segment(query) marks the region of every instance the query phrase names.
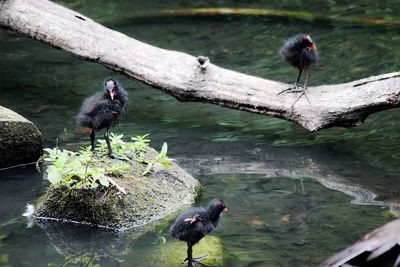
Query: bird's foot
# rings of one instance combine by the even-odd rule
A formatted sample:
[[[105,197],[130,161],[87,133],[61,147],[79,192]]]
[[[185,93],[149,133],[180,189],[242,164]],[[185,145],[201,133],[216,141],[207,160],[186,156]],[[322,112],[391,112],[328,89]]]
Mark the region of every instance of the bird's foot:
[[[104,154],[113,159],[116,159],[129,162],[129,163],[134,164],[133,160],[132,162],[128,157],[123,157],[119,155],[117,155],[113,153],[106,153],[108,154]]]
[[[298,102],[300,98],[304,95],[304,96],[310,105],[311,105],[311,103],[309,99],[306,94],[306,91],[304,90],[302,90],[301,93],[296,99],[291,106],[292,109],[294,105]]]
[[[295,86],[287,88],[288,89],[283,90],[276,95],[279,95],[283,93],[295,93],[304,92],[304,86],[299,84],[296,84]]]
[[[208,256],[206,255],[198,257],[195,258],[192,258],[191,262],[190,260],[189,262],[187,257],[183,262],[188,261],[188,267],[197,267],[196,263],[197,264],[198,264],[202,266],[208,266],[200,261]]]

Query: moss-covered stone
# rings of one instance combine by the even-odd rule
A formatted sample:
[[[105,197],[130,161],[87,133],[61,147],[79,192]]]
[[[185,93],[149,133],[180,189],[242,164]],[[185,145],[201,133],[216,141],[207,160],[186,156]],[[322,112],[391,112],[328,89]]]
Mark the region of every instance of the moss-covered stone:
[[[0,106],[0,168],[37,161],[42,152],[42,137],[40,132],[34,124],[20,115],[11,110]]]
[[[147,165],[134,161],[126,169],[126,165],[121,172],[116,173],[114,166],[125,163],[119,160],[99,158],[97,164],[107,170],[109,169],[113,180],[126,191],[126,195],[113,186],[108,188],[86,189],[74,189],[49,187],[46,194],[39,201],[35,216],[77,222],[118,229],[138,227],[163,217],[168,214],[192,203],[200,188],[199,182],[178,166],[175,162],[171,162],[171,167],[167,168],[159,166],[155,168],[145,176],[141,175]],[[148,159],[156,158],[157,152],[153,149],[147,148],[145,154]]]
[[[186,243],[178,240],[174,240],[168,242],[164,244],[159,245],[153,249],[150,250],[148,255],[145,256],[145,262],[150,266],[178,267],[178,266],[182,267],[182,261],[186,258],[187,254],[187,248]],[[218,237],[212,236],[208,236],[203,238],[200,242],[193,247],[193,257],[198,257],[206,255],[208,256],[201,261],[207,266],[214,266],[212,267],[224,266],[223,255],[223,248],[222,241]]]

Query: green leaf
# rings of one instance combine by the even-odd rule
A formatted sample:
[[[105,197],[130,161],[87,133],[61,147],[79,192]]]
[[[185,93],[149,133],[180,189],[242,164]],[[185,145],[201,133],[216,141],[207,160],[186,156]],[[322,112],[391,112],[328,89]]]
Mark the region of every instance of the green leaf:
[[[63,177],[61,172],[57,170],[52,171],[48,172],[48,177],[47,177],[50,183],[54,185],[55,185],[59,184]]]
[[[159,162],[159,163],[168,168],[172,166],[167,162],[165,161],[161,162]]]
[[[109,182],[106,176],[102,175],[98,180],[100,184],[106,187],[110,186],[109,185]]]
[[[142,175],[146,175],[151,169],[154,163],[153,160],[152,162],[148,162],[148,164],[146,168],[142,173]]]
[[[168,146],[166,142],[164,142],[161,150],[160,155],[166,156],[167,154]]]

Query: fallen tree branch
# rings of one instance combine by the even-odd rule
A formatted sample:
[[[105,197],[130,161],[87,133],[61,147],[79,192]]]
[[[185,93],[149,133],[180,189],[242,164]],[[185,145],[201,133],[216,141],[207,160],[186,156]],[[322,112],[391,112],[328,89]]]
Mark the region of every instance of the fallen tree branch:
[[[310,87],[307,93],[310,104],[304,96],[292,107],[297,96],[293,94],[284,94],[277,96],[278,92],[289,87],[285,84],[260,78],[221,68],[211,63],[202,67],[196,58],[187,54],[158,48],[136,40],[116,31],[106,28],[83,15],[46,0],[0,0],[0,25],[69,52],[77,57],[102,64],[112,69],[161,89],[182,101],[199,101],[255,113],[277,117],[296,122],[312,132],[334,126],[352,127],[362,123],[369,114],[391,108],[398,107],[400,102],[400,72],[387,74],[342,84]]]

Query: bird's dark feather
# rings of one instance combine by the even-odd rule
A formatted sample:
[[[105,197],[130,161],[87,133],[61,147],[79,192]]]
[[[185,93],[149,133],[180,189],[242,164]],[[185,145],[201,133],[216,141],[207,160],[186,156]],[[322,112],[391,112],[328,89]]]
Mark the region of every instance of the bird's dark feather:
[[[178,216],[173,224],[170,229],[170,233],[175,237],[180,240],[188,242],[194,244],[201,240],[205,236],[209,233],[216,227],[211,220],[208,212],[203,208],[190,208]],[[185,221],[185,219],[192,218],[198,214],[197,220],[192,224],[189,222]]]
[[[280,47],[279,53],[284,61],[295,67],[299,69],[306,69],[316,62],[319,58],[319,53],[315,50],[311,50],[307,49],[308,43],[304,39],[305,34],[299,34],[295,36],[290,38],[289,38],[281,48]]]
[[[98,93],[94,95],[89,97],[85,100],[77,117],[77,122],[80,126],[91,128],[95,130],[101,130],[99,129],[114,127],[123,116],[125,114],[128,97],[126,91],[120,87],[117,92],[117,94],[112,101],[107,94],[102,93]]]

